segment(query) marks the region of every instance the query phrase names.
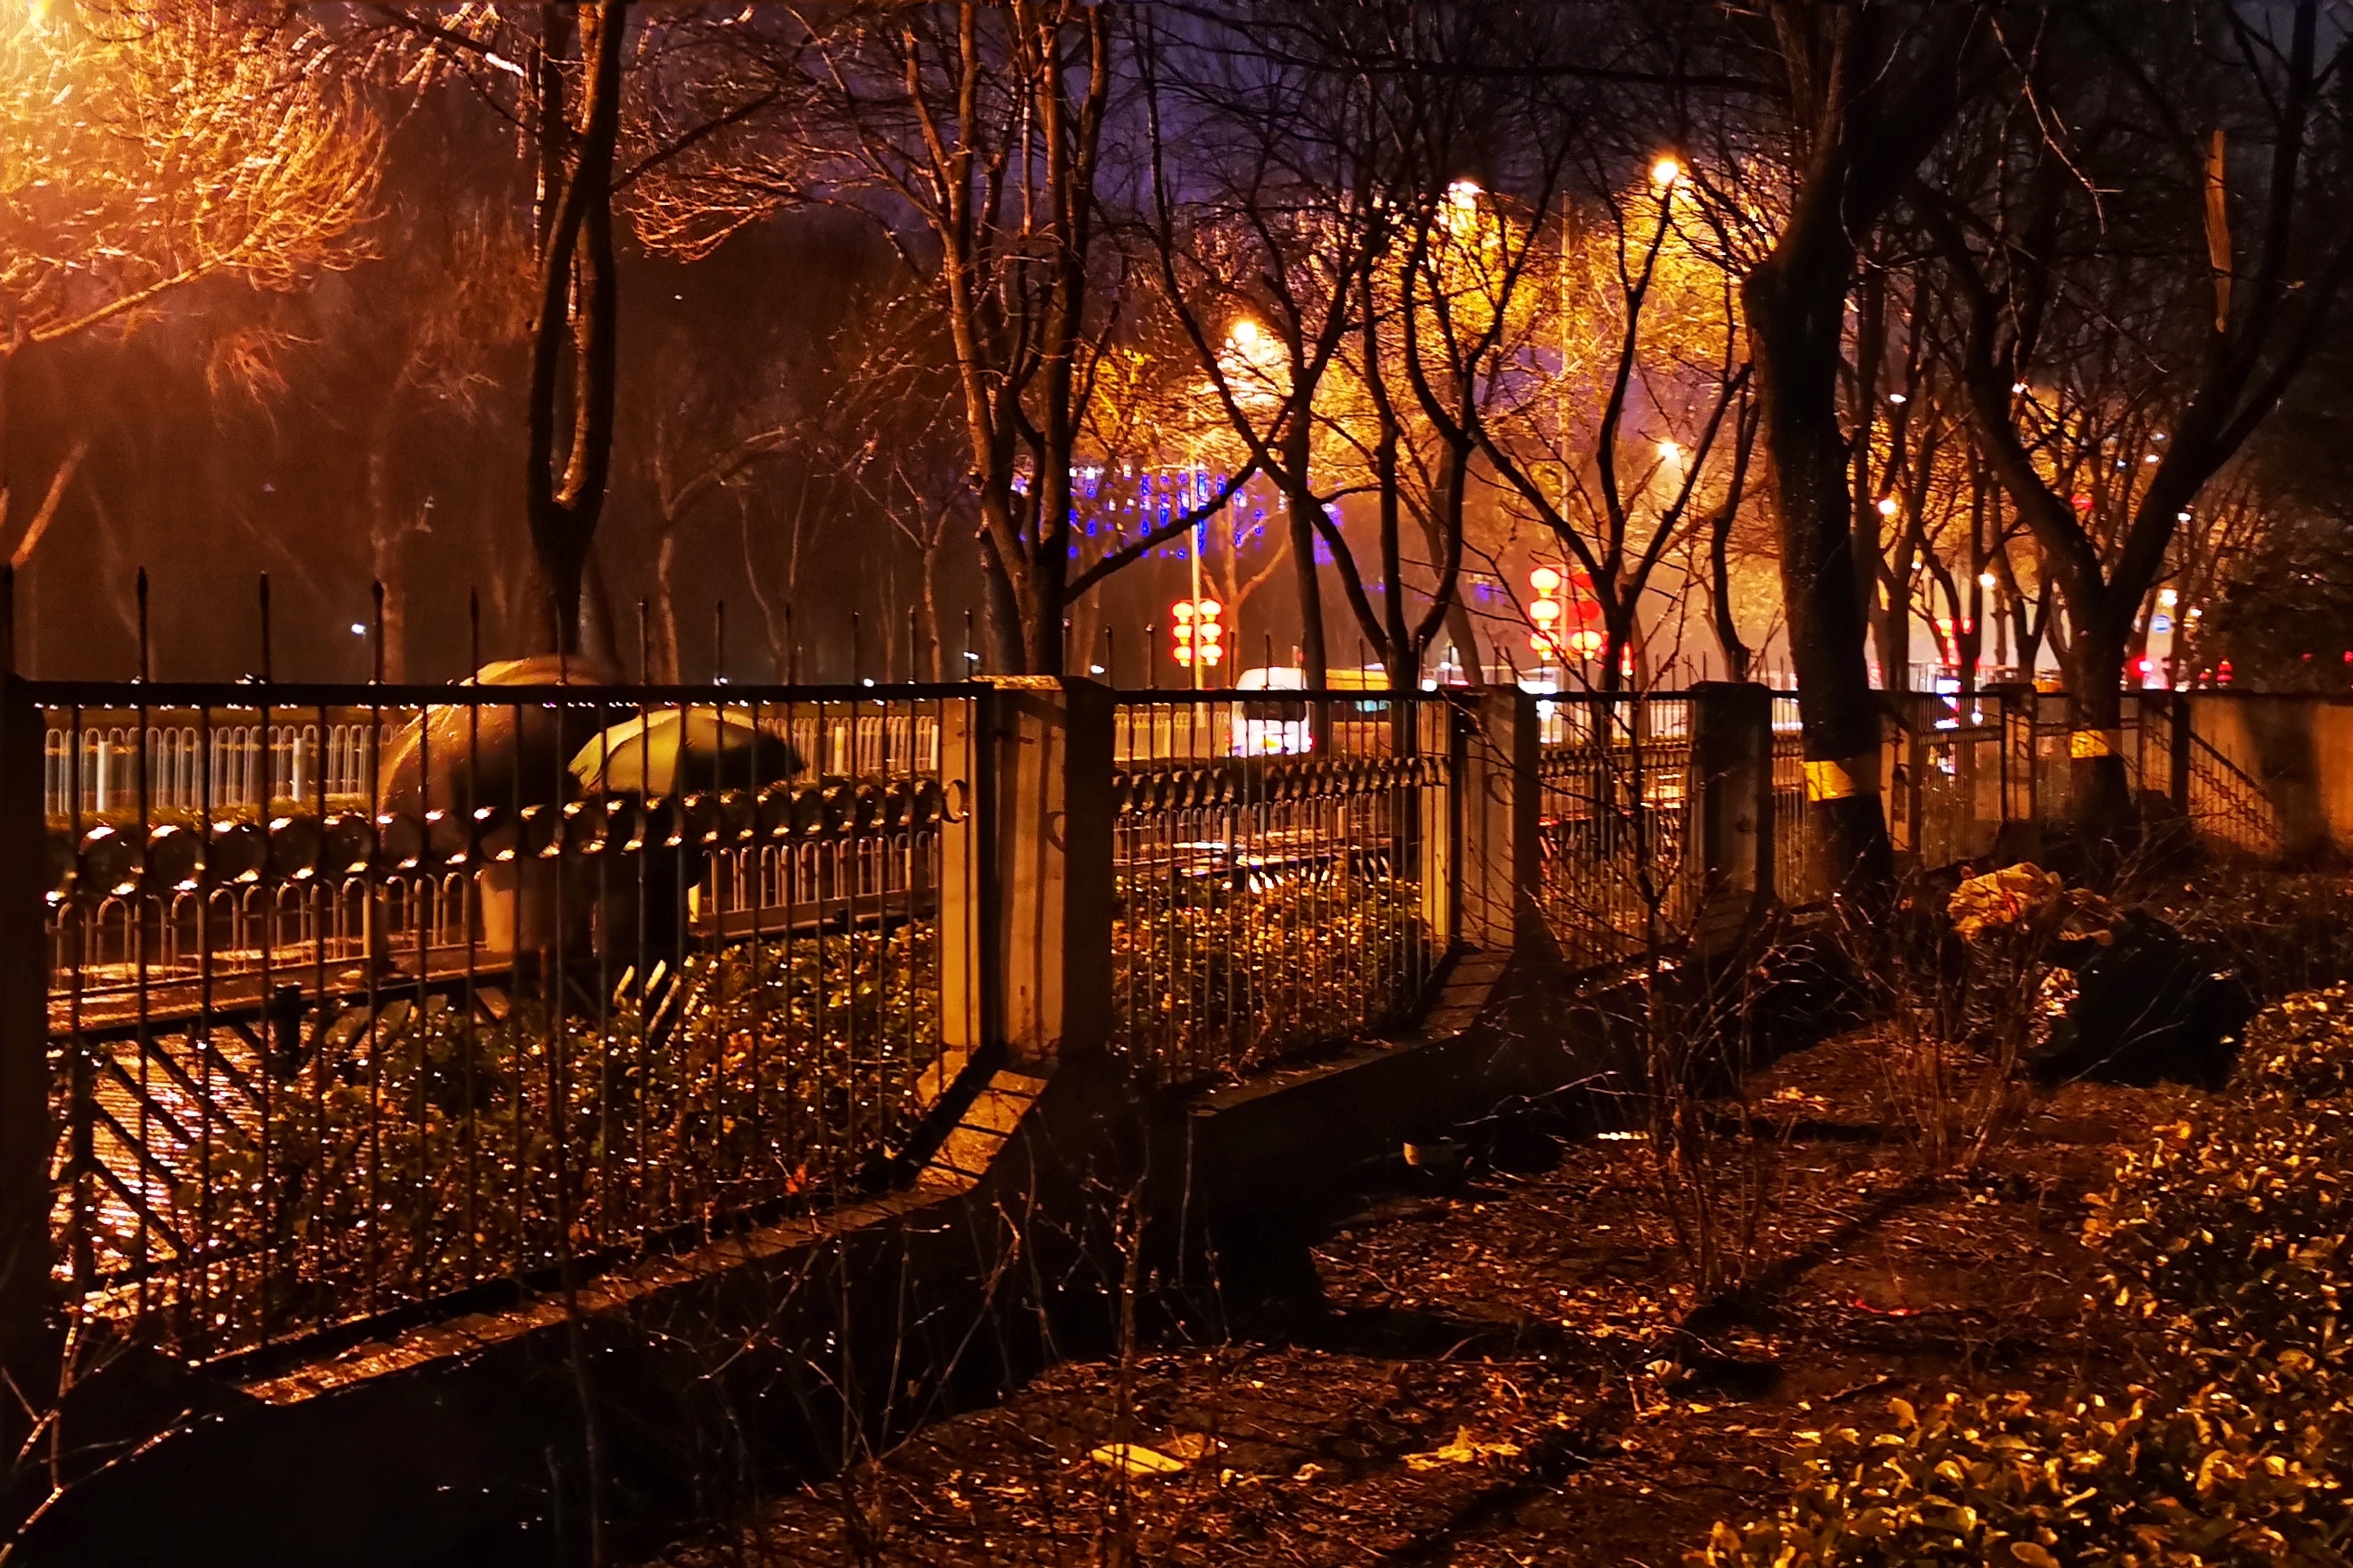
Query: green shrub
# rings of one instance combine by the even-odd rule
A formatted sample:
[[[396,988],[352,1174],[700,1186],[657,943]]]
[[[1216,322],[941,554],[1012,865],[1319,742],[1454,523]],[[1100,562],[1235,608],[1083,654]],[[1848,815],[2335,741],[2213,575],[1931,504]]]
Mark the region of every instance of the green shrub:
[[[1895,1400],[1896,1429],[1870,1436],[1850,1427],[1819,1434],[1791,1462],[1792,1500],[1774,1519],[1738,1529],[1719,1522],[1706,1548],[1686,1560],[1707,1568],[1856,1568],[1919,1563],[2069,1564],[2342,1563],[2334,1543],[2348,1525],[2344,1489],[2329,1461],[2340,1427],[2318,1421],[2284,1423],[2212,1386],[2171,1407],[2137,1389],[2120,1405],[2095,1398],[2048,1408],[2018,1393],[1965,1405],[1956,1394],[1920,1416]],[[2308,1359],[2294,1352],[2295,1376],[2315,1372]]]
[[[2353,1102],[2221,1104],[2202,1130],[2185,1123],[2162,1129],[2153,1145],[2120,1159],[2111,1189],[2094,1197],[2084,1238],[2102,1252],[2114,1305],[2166,1326],[2195,1346],[2229,1346],[2242,1339],[2333,1351],[2335,1320],[2353,1268],[2348,1243],[2353,1211],[2345,1183],[2353,1170]]]
[[[2251,1022],[2230,1087],[2235,1093],[2252,1097],[2282,1099],[2297,1102],[2337,1098],[2353,1089],[2353,987],[2341,983],[2325,990],[2297,993],[2264,1009]]]

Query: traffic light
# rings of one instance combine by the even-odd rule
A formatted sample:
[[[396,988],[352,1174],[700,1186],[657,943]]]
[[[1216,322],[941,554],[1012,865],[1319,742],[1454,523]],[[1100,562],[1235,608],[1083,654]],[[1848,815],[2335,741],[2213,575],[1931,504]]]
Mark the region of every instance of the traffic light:
[[[1173,656],[1180,667],[1191,667],[1197,660],[1203,668],[1215,668],[1223,659],[1221,615],[1223,606],[1213,599],[1176,602],[1172,607]]]

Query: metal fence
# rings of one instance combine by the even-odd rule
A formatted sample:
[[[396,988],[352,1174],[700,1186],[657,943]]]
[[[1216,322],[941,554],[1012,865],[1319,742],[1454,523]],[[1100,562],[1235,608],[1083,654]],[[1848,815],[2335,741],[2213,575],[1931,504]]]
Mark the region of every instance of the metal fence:
[[[1798,908],[1816,904],[1828,896],[1820,875],[1813,817],[1809,806],[1799,700],[1795,693],[1776,691],[1770,699],[1771,755],[1773,804],[1771,845],[1776,894],[1783,901]]]
[[[742,689],[33,687],[44,714],[56,1198],[60,1284],[179,1355],[211,1358],[453,1300],[762,1212],[819,1201],[876,1181],[922,1107],[916,1079],[939,1051],[940,895],[946,797],[937,775],[941,723],[964,688],[821,692]]]
[[[31,685],[41,724],[57,1278],[68,1295],[186,1359],[217,1359],[341,1329],[357,1333],[903,1178],[946,1080],[991,1026],[979,977],[1010,942],[991,858],[1018,737],[987,685],[858,689]],[[1184,1086],[1378,1032],[1413,1013],[1456,934],[1466,875],[1480,876],[1482,911],[1525,860],[1470,850],[1461,787],[1475,722],[1463,697],[1430,692],[1124,693],[1083,721],[1111,724],[1109,771],[1064,781],[1109,798],[1109,902],[1088,961],[1110,963],[1109,1043],[1150,1081]],[[1762,704],[1630,692],[1534,698],[1536,796],[1538,905],[1561,950],[1580,969],[1617,963],[1695,935],[1704,882],[1694,745],[1704,723],[1754,724]],[[2064,815],[2068,778],[2063,698],[1894,695],[1899,845],[1928,866],[1987,856],[2001,823]],[[2179,698],[2129,701],[2127,765],[2139,787],[2168,789],[2208,837],[2259,853],[2279,848],[2279,809],[2242,762],[2175,726]],[[1785,903],[1820,900],[1797,697],[1771,696],[1772,880]]]
[[[1885,695],[1894,720],[1899,748],[1895,811],[1902,822],[1897,842],[1925,867],[1943,867],[1991,855],[2003,817],[2007,773],[2002,706],[1999,699],[1974,694],[1902,692]]]
[[[1540,792],[1541,903],[1556,941],[1572,964],[1586,966],[1618,962],[1671,940],[1694,920],[1700,876],[1693,844],[1692,702],[1684,695],[1645,694],[1556,696],[1540,700]]]
[[[2242,856],[2270,857],[2281,854],[2289,845],[2281,803],[2261,775],[2260,759],[2243,745],[2247,738],[2237,725],[2210,725],[2205,733],[2194,722],[2186,739],[2186,777],[2182,780],[2185,813],[2194,831],[2205,842]],[[2208,702],[2231,703],[2231,698],[2201,698]]]
[[[1125,694],[1114,712],[1113,1046],[1159,1082],[1179,1083],[1246,1068],[1303,1047],[1364,1035],[1400,1017],[1415,1005],[1445,948],[1442,886],[1454,742],[1453,706],[1438,695],[1283,693],[1243,698],[1229,692]]]

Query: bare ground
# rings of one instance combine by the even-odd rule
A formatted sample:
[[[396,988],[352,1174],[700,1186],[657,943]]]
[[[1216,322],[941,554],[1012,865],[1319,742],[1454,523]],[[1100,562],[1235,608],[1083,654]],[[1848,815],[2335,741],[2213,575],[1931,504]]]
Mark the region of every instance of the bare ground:
[[[1756,1087],[1782,1121],[1778,1191],[1744,1307],[1698,1314],[1640,1141],[1537,1142],[1451,1188],[1383,1195],[1312,1243],[1320,1301],[1212,1344],[1155,1344],[1119,1363],[1064,1363],[995,1408],[939,1423],[840,1480],[778,1498],[744,1529],[679,1544],[659,1560],[670,1568],[745,1564],[1665,1564],[1704,1542],[1711,1521],[1772,1510],[1796,1433],[1837,1420],[1874,1419],[1891,1397],[2125,1381],[2128,1351],[2084,1311],[2091,1266],[2078,1241],[2085,1193],[2103,1180],[2112,1152],[2178,1107],[2185,1091],[2073,1087],[2035,1108],[2020,1135],[1970,1179],[1921,1180],[1908,1150],[1883,1131],[1867,1039],[1856,1037],[1787,1058]],[[1138,1476],[1097,1450],[1123,1441],[1183,1468]]]

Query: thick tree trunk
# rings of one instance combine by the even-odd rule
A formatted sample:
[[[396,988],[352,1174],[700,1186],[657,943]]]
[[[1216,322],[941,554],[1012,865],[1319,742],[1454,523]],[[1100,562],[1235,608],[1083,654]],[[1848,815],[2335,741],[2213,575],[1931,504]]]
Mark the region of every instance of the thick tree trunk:
[[[2105,839],[2130,819],[2133,805],[2123,750],[2122,723],[2123,694],[2119,677],[2129,629],[2116,614],[2103,613],[2078,626],[2070,649],[2070,816],[2092,842]]]
[[[526,514],[543,593],[533,637],[549,651],[580,651],[581,603],[586,567],[609,477],[616,394],[617,302],[612,226],[612,179],[617,135],[627,0],[600,0],[581,20],[588,68],[582,124],[575,136],[559,89],[543,95],[539,132],[544,146],[554,138],[574,149],[541,248],[527,405]],[[570,425],[559,466],[557,428],[568,346]]]
[[[1021,613],[1009,575],[1000,561],[993,534],[984,531],[978,539],[982,564],[983,604],[988,673],[1009,674],[1025,673]]]
[[[1892,885],[1893,864],[1879,787],[1881,711],[1869,682],[1862,603],[1849,505],[1847,455],[1835,412],[1847,288],[1854,256],[1833,196],[1842,182],[1818,178],[1805,194],[1774,252],[1749,275],[1743,289],[1761,412],[1767,489],[1778,528],[1788,642],[1799,686],[1810,805],[1829,886],[1869,897]]]

